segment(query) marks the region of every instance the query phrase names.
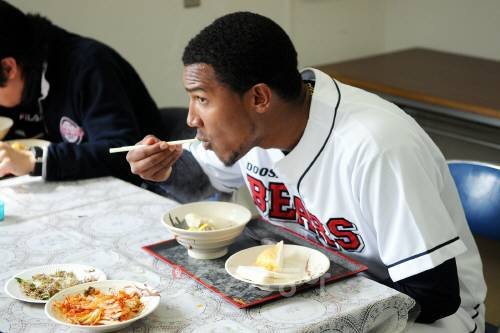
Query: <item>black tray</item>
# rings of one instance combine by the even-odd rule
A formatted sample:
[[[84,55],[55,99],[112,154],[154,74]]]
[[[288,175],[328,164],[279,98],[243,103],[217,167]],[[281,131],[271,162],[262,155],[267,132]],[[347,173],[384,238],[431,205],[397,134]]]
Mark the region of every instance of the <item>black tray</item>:
[[[173,239],[150,245],[144,246],[143,249],[163,261],[182,271],[200,283],[239,308],[245,308],[284,297],[293,293],[312,288],[344,278],[366,270],[366,266],[337,252],[305,238],[286,229],[275,226],[262,220],[253,220],[247,224],[245,230],[236,241],[228,249],[228,254],[221,258],[209,260],[199,260],[189,257],[186,249]],[[225,262],[229,256],[241,250],[268,242],[283,240],[287,244],[295,244],[317,249],[326,255],[331,261],[330,268],[321,279],[299,286],[296,290],[272,291],[261,290],[247,283],[238,280],[229,275],[225,269]]]

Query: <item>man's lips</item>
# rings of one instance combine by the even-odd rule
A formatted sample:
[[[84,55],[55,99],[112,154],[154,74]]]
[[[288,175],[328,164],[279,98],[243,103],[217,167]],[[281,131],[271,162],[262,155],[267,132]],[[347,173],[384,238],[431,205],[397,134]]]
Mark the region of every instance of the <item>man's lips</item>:
[[[206,143],[204,142],[208,142],[209,141],[205,138],[200,136],[196,136],[196,139],[200,141]]]
[[[197,140],[198,140],[202,142],[203,146],[205,149],[209,149],[210,145],[210,142],[205,138],[202,136],[198,135],[196,136]]]

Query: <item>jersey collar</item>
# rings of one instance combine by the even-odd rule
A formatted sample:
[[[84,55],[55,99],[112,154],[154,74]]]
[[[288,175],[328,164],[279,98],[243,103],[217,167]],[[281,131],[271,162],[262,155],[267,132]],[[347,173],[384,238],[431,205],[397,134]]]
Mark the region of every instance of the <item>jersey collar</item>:
[[[330,139],[332,140],[334,121],[340,101],[340,91],[337,83],[328,75],[316,69],[310,68],[305,68],[301,73],[303,80],[315,80],[315,85],[310,108],[309,117],[304,132],[297,145],[285,156],[277,162],[274,168],[285,182],[291,185],[296,185],[300,194],[300,184],[303,177],[310,172],[313,166],[321,156],[324,147]]]

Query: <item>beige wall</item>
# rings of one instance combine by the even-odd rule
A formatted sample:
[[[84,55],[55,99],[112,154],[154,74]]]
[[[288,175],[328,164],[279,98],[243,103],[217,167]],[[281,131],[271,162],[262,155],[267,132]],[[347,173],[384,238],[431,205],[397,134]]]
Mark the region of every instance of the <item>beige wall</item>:
[[[417,46],[424,46],[435,49],[481,57],[500,61],[500,0],[387,0],[385,23],[385,50],[393,50]]]
[[[291,20],[290,27],[292,38],[299,54],[299,65],[304,66],[310,66],[360,57],[384,51],[384,30],[385,0],[291,0]]]
[[[360,57],[381,52],[415,46],[421,46],[485,57],[500,60],[500,0],[266,0],[201,0],[201,7],[184,9],[180,0],[8,0],[24,11],[39,12],[49,18],[55,23],[74,32],[98,39],[112,46],[131,62],[145,82],[159,106],[187,105],[187,98],[181,84],[182,72],[181,55],[186,44],[199,30],[223,14],[239,10],[249,10],[263,14],[275,20],[290,34],[299,54],[299,63],[301,67]]]

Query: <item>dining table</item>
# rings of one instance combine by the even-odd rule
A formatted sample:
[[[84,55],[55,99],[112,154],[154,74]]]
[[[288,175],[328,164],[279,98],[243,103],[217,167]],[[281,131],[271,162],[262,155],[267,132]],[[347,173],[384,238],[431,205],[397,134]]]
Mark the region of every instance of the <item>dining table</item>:
[[[184,273],[145,251],[142,247],[173,238],[161,222],[162,215],[180,204],[175,201],[113,177],[61,182],[45,181],[40,177],[23,176],[0,180],[0,199],[4,204],[4,220],[0,222],[0,282],[2,286],[12,277],[24,270],[43,265],[56,264],[89,264],[105,272],[108,279],[144,282],[158,291],[161,296],[160,306],[148,316],[131,324],[123,332],[311,332],[402,332],[411,324],[411,309],[416,305],[412,298],[360,274],[263,304],[243,309],[238,308]],[[0,332],[76,332],[72,328],[52,322],[44,313],[44,305],[20,301],[12,298],[1,287],[0,296]]]

